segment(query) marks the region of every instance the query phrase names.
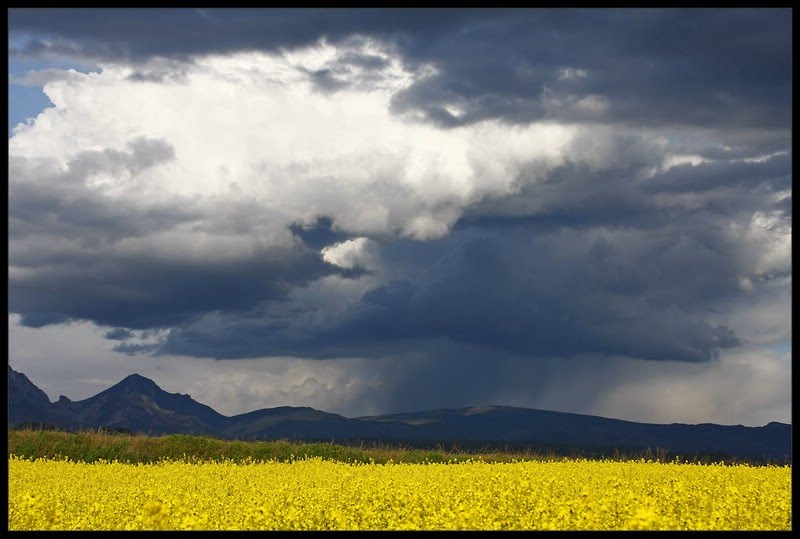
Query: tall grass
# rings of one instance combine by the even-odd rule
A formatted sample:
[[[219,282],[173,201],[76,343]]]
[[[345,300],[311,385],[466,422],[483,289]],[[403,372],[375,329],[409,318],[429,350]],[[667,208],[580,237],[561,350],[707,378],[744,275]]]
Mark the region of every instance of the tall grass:
[[[48,430],[8,430],[8,453],[30,459],[43,458],[59,459],[68,458],[75,461],[94,462],[100,459],[134,463],[146,463],[167,460],[264,460],[286,461],[307,457],[319,457],[343,462],[384,463],[389,461],[410,463],[464,461],[479,457],[488,462],[509,462],[515,460],[545,460],[548,456],[522,451],[511,452],[492,450],[453,451],[442,448],[425,449],[386,444],[363,442],[351,445],[322,442],[307,443],[284,440],[265,441],[224,440],[211,437],[179,434],[160,436],[150,436],[138,434],[121,434],[98,430],[75,432]],[[556,455],[548,455],[554,460]]]
[[[661,462],[672,461],[676,458],[660,450],[655,453],[650,451],[606,454],[547,452],[537,451],[533,448],[485,446],[473,445],[464,450],[456,446],[447,447],[423,448],[377,442],[359,442],[346,445],[326,442],[260,441],[226,440],[205,436],[178,434],[159,436],[115,433],[103,430],[87,430],[76,432],[40,429],[9,429],[8,434],[8,454],[30,459],[43,458],[91,462],[102,460],[136,463],[149,463],[167,460],[179,461],[183,460],[284,461],[309,457],[319,457],[343,462],[384,463],[391,461],[396,463],[457,462],[480,458],[486,462],[497,462],[559,460],[582,458],[624,461],[644,458]],[[722,459],[717,456],[707,455],[681,459],[686,462],[718,462]],[[725,462],[733,464],[742,460],[725,458]]]

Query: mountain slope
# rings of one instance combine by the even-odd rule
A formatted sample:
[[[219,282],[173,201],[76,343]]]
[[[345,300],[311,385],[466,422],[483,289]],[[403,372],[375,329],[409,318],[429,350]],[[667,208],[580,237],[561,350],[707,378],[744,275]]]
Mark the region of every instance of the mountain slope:
[[[309,407],[277,407],[275,408],[258,410],[230,417],[228,421],[228,425],[223,432],[226,437],[251,438],[262,438],[275,430],[276,426],[289,422],[334,424],[339,424],[349,420],[341,415],[319,411]]]
[[[123,428],[138,432],[146,432],[154,434],[179,433],[206,434],[215,434],[226,426],[228,419],[211,408],[195,401],[188,395],[167,393],[151,380],[134,373],[117,384],[88,399],[75,402],[60,400],[57,404],[75,415],[79,424],[89,427],[108,427]]]
[[[70,418],[59,411],[50,401],[47,395],[29,380],[25,375],[13,370],[9,365],[8,370],[8,424],[19,424],[28,422],[39,423],[47,423],[58,426],[68,426]]]
[[[525,442],[566,447],[579,447],[605,450],[614,448],[631,450],[664,448],[674,454],[729,454],[749,458],[782,458],[791,456],[791,425],[772,423],[763,427],[726,426],[711,424],[692,425],[678,424],[646,424],[586,415],[502,406],[440,410],[358,418],[362,421],[381,422],[399,421],[413,427],[418,440],[448,440]]]
[[[571,452],[595,451],[610,454],[616,449],[626,453],[658,448],[689,458],[697,454],[726,456],[753,459],[791,459],[791,425],[772,423],[762,427],[726,426],[721,425],[647,424],[585,415],[503,406],[476,407],[350,418],[305,407],[276,407],[227,417],[185,395],[165,392],[152,380],[135,374],[90,398],[75,402],[63,397],[54,403],[26,377],[9,367],[9,426],[27,422],[42,422],[69,429],[108,427],[152,434],[189,433],[236,439],[283,439],[337,441],[388,441],[405,444],[468,443],[476,444],[501,443]]]

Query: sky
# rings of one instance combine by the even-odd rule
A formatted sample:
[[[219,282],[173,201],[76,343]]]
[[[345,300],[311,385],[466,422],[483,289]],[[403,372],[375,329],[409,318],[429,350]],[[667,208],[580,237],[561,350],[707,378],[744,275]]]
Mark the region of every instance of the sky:
[[[276,406],[307,406],[349,416],[503,404],[647,422],[762,425],[772,421],[791,423],[791,111],[791,9],[9,9],[9,282],[9,363],[54,399],[86,399],[134,372],[153,379],[166,391],[185,393],[227,415]]]

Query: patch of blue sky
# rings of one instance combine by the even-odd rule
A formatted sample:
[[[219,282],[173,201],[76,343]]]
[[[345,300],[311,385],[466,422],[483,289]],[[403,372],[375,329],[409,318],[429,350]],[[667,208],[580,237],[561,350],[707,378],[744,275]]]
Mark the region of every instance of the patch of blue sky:
[[[792,350],[792,345],[791,340],[787,340],[774,344],[768,345],[768,348],[779,353],[785,353],[790,354]]]
[[[13,137],[15,127],[21,123],[24,124],[33,119],[44,110],[53,105],[43,90],[43,85],[27,83],[23,84],[18,81],[25,77],[29,72],[47,69],[74,70],[84,73],[97,72],[96,66],[81,62],[71,61],[64,58],[30,58],[15,54],[11,51],[22,46],[21,38],[17,36],[9,40],[8,87],[8,134],[9,138]]]

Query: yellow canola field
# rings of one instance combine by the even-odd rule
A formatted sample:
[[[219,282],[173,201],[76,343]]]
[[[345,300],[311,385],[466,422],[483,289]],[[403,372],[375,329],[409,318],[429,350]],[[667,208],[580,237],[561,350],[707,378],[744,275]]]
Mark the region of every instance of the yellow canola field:
[[[312,459],[289,462],[167,462],[137,465],[114,462],[87,463],[45,460],[32,461],[9,457],[9,530],[216,529],[289,529],[293,530],[356,529],[390,530],[407,529],[521,529],[592,530],[615,529],[791,529],[791,468],[681,464],[677,463],[588,461],[485,463],[480,461],[440,464],[355,464]]]

